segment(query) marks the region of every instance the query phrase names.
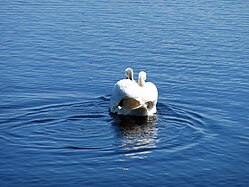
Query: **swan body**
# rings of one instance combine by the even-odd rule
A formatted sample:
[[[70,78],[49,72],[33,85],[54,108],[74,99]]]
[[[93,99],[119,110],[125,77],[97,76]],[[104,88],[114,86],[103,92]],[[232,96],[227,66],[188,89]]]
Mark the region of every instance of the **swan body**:
[[[125,72],[126,78],[119,81],[115,84],[110,100],[110,111],[111,113],[115,113],[119,115],[123,115],[146,116],[150,116],[156,113],[156,107],[158,94],[156,86],[153,83],[149,82],[145,83],[146,77],[146,73],[144,72],[140,72],[139,75],[138,83],[134,80],[133,75],[133,71],[131,68],[127,68]]]

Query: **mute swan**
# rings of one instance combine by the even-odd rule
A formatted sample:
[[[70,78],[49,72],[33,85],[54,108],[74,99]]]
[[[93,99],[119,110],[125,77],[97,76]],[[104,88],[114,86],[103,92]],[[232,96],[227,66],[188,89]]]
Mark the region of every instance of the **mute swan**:
[[[156,86],[152,83],[145,83],[146,77],[146,73],[144,72],[140,72],[139,77],[138,83],[134,80],[133,75],[133,71],[130,67],[125,70],[126,79],[123,79],[117,82],[114,87],[113,90],[110,100],[110,111],[111,113],[115,113],[121,115],[125,115],[146,116],[150,116],[157,112],[156,111],[157,95],[158,95]]]
[[[142,96],[141,96],[143,100],[148,111],[148,115],[153,115],[157,111],[156,107],[158,96],[158,91],[156,86],[151,82],[145,82],[146,78],[146,73],[143,71],[142,70],[139,74],[138,80],[138,84],[141,88]]]

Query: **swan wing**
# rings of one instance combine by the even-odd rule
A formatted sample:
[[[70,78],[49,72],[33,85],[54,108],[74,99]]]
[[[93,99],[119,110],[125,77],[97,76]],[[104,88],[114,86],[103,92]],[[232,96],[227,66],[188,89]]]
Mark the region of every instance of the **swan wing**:
[[[136,82],[128,79],[124,79],[119,81],[115,84],[110,101],[110,108],[111,112],[116,112],[116,110],[121,101],[123,102],[122,104],[126,110],[130,110],[139,106],[140,106],[140,102],[139,100],[140,94],[141,93],[137,92],[138,88],[138,86]]]
[[[143,88],[142,86],[143,92],[143,100],[146,102],[150,102],[148,101],[154,102],[156,101],[157,103],[158,95],[158,91],[156,86],[151,82],[147,82]]]

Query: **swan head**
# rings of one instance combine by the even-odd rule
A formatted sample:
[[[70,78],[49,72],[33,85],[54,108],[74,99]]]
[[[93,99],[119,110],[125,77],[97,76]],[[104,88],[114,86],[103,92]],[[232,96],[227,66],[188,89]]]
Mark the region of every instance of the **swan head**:
[[[134,80],[133,73],[133,69],[131,68],[126,68],[125,73],[126,79]]]
[[[146,77],[146,73],[143,71],[142,70],[139,74],[138,78],[138,82],[139,86],[143,87],[145,84]]]

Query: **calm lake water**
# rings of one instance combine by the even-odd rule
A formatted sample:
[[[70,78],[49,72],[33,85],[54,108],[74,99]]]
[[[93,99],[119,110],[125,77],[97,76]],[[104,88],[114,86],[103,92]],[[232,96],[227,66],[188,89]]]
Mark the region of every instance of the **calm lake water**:
[[[21,186],[196,186],[249,186],[249,180],[249,49],[249,1],[239,0],[199,0],[144,0],[134,1],[128,0],[102,1],[92,0],[43,0],[13,1],[1,0],[0,5],[0,148],[0,187]],[[108,112],[109,100],[113,86],[119,80],[124,78],[124,69],[132,66],[136,76],[140,70],[147,71],[147,80],[157,85],[159,91],[158,114],[151,119],[111,116]]]

